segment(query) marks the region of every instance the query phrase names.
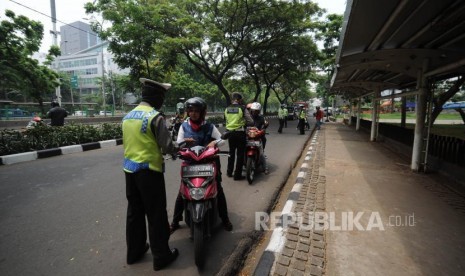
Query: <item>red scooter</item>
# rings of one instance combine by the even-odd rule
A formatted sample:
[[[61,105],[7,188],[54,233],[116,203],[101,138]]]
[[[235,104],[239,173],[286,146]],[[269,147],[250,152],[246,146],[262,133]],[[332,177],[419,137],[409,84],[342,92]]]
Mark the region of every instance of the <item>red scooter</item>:
[[[247,127],[246,133],[247,137],[246,144],[246,177],[250,185],[255,178],[255,173],[262,169],[263,165],[262,159],[263,150],[261,138],[263,136],[266,134],[265,130],[260,130],[255,127]]]
[[[216,225],[216,221],[218,217],[217,198],[217,178],[218,170],[216,160],[219,156],[219,149],[210,147],[195,146],[190,148],[183,148],[179,151],[177,156],[183,160],[181,167],[181,180],[180,191],[184,199],[185,208],[184,215],[186,224],[190,227],[191,235],[193,237],[194,245],[195,262],[198,268],[202,268],[205,261],[205,239],[211,236],[213,226]]]

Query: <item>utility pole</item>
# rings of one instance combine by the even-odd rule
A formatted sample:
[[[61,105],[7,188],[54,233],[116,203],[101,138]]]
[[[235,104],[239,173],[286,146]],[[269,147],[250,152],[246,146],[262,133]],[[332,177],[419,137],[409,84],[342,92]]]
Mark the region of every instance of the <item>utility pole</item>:
[[[105,85],[104,64],[103,44],[102,42],[101,52],[102,66],[101,64],[102,74],[102,85],[103,103],[104,117],[106,117],[106,108],[105,91]]]
[[[51,10],[51,16],[53,28],[53,29],[54,30],[49,32],[53,35],[53,45],[58,46],[57,37],[58,33],[56,29],[56,17],[55,0],[50,0]],[[61,107],[61,89],[59,84],[58,87],[56,89],[56,97],[59,104]],[[55,60],[55,63],[57,70],[58,73],[60,68],[59,63],[60,62],[59,60]],[[60,82],[62,81],[60,80],[59,80]]]

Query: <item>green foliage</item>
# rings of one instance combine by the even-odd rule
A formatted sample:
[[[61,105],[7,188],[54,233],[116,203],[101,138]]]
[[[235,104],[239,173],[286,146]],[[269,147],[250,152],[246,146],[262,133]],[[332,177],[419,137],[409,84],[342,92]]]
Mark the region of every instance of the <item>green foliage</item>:
[[[313,39],[307,34],[320,26],[316,19],[322,15],[322,11],[315,3],[308,1],[285,1],[271,0],[233,1],[189,0],[155,1],[136,0],[132,1],[112,0],[98,0],[86,5],[86,13],[91,14],[100,14],[105,21],[111,21],[111,27],[94,29],[103,38],[109,41],[109,49],[115,56],[115,61],[121,68],[131,68],[131,77],[135,81],[141,76],[153,78],[160,81],[169,81],[173,82],[172,93],[176,97],[202,96],[217,106],[217,100],[222,98],[226,105],[230,102],[229,94],[235,88],[230,86],[236,80],[247,83],[245,90],[239,90],[251,94],[251,100],[259,99],[262,85],[266,85],[265,98],[265,109],[271,86],[287,71],[299,71],[301,80],[307,78],[310,70],[320,56]],[[305,82],[298,82],[300,92],[307,90],[301,87]],[[167,103],[173,102],[172,97],[168,96]],[[186,61],[193,66],[186,68]],[[178,55],[183,55],[185,59],[180,59]],[[192,75],[192,67],[197,72]],[[203,80],[197,76],[203,75]],[[178,71],[179,66],[184,68]]]
[[[206,118],[206,121],[210,123],[217,124],[224,124],[225,122],[224,116],[214,116]]]
[[[57,74],[45,66],[39,64],[37,60],[31,58],[32,54],[38,51],[43,37],[43,26],[40,22],[31,20],[24,16],[18,15],[7,9],[4,14],[8,17],[0,22],[0,90],[6,93],[10,91],[20,91],[24,95],[28,95],[34,98],[42,106],[44,92],[52,91],[57,85]],[[57,52],[53,48],[50,53]]]
[[[60,127],[52,127],[45,125],[40,125],[22,132],[7,129],[0,131],[0,155],[6,155],[24,152],[47,149],[65,146],[122,138],[122,131],[121,124],[113,123],[104,123],[97,126],[78,124],[71,124]]]

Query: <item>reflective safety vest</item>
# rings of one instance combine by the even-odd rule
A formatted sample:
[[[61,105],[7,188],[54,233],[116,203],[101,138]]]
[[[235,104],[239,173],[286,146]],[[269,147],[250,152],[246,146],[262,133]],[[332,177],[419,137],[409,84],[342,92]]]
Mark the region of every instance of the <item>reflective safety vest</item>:
[[[280,119],[284,119],[287,114],[287,109],[283,108],[279,108],[281,109],[278,109],[278,118]]]
[[[243,111],[240,105],[239,105],[234,104],[226,108],[225,112],[226,124],[226,129],[231,131],[233,130],[237,130],[244,127],[245,125],[245,120],[243,115]]]
[[[299,116],[300,119],[305,119],[306,118],[306,114],[304,113],[307,113],[303,110],[301,110]]]
[[[199,130],[200,131],[194,131],[192,127],[190,125],[188,121],[186,121],[182,123],[181,127],[183,128],[184,134],[184,138],[193,138],[195,141],[195,145],[206,146],[210,141],[211,143],[213,129],[214,125],[210,123],[206,123],[202,125],[201,126]]]
[[[159,172],[163,172],[163,157],[151,127],[151,121],[160,113],[151,107],[139,105],[126,115],[123,119],[122,127],[123,133],[124,161],[123,168],[125,172],[132,173],[145,169],[147,169]]]

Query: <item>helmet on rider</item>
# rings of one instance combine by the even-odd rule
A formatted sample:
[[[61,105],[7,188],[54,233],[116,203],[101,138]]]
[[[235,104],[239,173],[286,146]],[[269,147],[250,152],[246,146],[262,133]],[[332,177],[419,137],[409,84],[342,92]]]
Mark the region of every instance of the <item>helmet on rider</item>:
[[[202,98],[198,97],[194,97],[189,99],[185,102],[185,106],[186,110],[188,113],[194,110],[195,110],[199,111],[200,115],[200,119],[202,122],[205,118],[207,106],[205,101]]]
[[[253,102],[251,105],[250,111],[251,109],[251,114],[254,116],[258,116],[260,113],[261,108],[261,104],[257,102]]]
[[[42,121],[41,117],[37,116],[34,116],[32,119],[32,121],[37,122],[41,122]]]

